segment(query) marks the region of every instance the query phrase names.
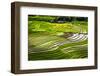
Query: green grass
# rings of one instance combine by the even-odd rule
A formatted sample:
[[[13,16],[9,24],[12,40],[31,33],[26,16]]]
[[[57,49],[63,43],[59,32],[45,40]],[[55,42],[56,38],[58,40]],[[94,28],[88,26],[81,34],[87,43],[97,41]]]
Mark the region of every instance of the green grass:
[[[56,46],[52,48],[49,48],[55,45],[54,44],[56,43],[69,41],[69,39],[62,37],[61,36],[62,34],[63,36],[65,32],[72,33],[88,33],[88,22],[86,21],[74,21],[70,22],[60,23],[55,22],[55,23],[50,22],[50,20],[53,20],[57,18],[56,16],[43,16],[35,15],[37,16],[33,15],[35,16],[29,16],[28,27],[28,52],[29,50],[28,55],[28,60],[48,60],[65,59],[72,59],[87,58],[88,56],[88,40],[85,40],[76,42],[72,42],[57,46]]]
[[[29,48],[33,50],[35,53],[29,53],[28,56],[29,56],[28,59],[31,60],[46,60],[50,59],[48,60],[63,59],[71,59],[82,58],[86,58],[87,56],[87,40],[78,42],[75,42],[67,44],[62,45],[56,48],[56,47],[49,49],[47,49],[51,46],[52,46],[53,43],[62,41],[66,41],[66,39],[60,38],[55,36],[47,35],[47,33],[43,34],[45,33],[43,32],[38,33],[40,32],[33,34],[29,35],[29,40],[30,38],[32,39],[28,41],[30,41]],[[65,49],[68,48],[70,49]],[[37,51],[39,52],[36,52]]]
[[[72,23],[69,23],[69,22],[61,24],[59,23],[53,23],[42,21],[29,21],[29,22],[28,26],[29,24],[28,30],[29,28],[29,32],[40,31],[53,32],[74,32],[79,33],[81,29],[83,33],[85,33],[89,30],[86,29],[89,27],[85,26],[84,25],[84,24],[80,24],[84,22],[78,22],[74,23],[76,22]],[[85,22],[86,25],[88,23]]]
[[[40,31],[44,31],[53,33],[52,32],[58,33],[56,32],[72,32],[79,33],[80,31],[81,29],[83,33],[87,33],[88,29],[87,31],[88,26],[87,28],[87,22],[78,22],[80,21],[76,22],[68,22],[61,24],[63,23],[53,23],[42,21],[37,21],[33,20],[35,21],[29,21],[28,25],[29,29],[28,27],[29,31],[29,32]]]
[[[86,44],[85,41],[83,42],[79,42],[75,44],[78,45],[82,45],[84,46],[72,47],[74,46],[72,42],[72,44],[71,43],[69,47],[71,48],[63,50],[65,47],[66,49],[66,45],[64,48],[64,45],[62,49],[62,47],[59,47],[59,48],[55,50],[42,52],[32,53],[29,54],[29,60],[45,60],[43,59],[47,60],[50,59],[48,60],[62,59],[73,59],[82,58],[86,58],[87,56],[87,45],[83,45]],[[67,48],[68,48],[68,47],[67,46]],[[71,45],[72,45],[72,46],[71,46]]]

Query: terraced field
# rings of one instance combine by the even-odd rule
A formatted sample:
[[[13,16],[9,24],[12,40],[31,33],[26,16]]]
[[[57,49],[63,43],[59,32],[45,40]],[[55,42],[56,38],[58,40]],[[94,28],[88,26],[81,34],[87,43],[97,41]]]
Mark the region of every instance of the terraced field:
[[[58,23],[54,23],[42,21],[34,20],[33,21],[29,21],[29,25],[28,23],[29,28],[28,43],[28,60],[49,60],[66,59],[72,59],[87,58],[88,56],[88,41],[87,26],[87,22],[82,22],[84,21],[78,22],[79,21],[72,23],[74,22]]]
[[[63,59],[67,58],[65,59],[76,58],[83,58],[87,57],[87,35],[83,34],[74,34],[73,36],[66,38],[60,37],[49,35],[47,35],[42,32],[41,33],[41,34],[36,36],[34,33],[34,35],[32,34],[28,37],[30,37],[29,40],[30,45],[29,52],[29,60],[35,60],[50,59]]]

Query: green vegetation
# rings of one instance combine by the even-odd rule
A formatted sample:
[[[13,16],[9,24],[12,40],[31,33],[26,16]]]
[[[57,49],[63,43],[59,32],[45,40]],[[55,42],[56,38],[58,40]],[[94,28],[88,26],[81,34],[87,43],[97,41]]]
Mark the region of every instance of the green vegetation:
[[[87,58],[88,56],[88,44],[87,46],[88,41],[86,37],[87,37],[88,29],[88,19],[85,17],[70,17],[50,16],[33,15],[29,15],[28,18],[28,60],[47,60],[64,59],[72,59],[83,58]],[[76,35],[75,37],[71,37],[75,35]]]

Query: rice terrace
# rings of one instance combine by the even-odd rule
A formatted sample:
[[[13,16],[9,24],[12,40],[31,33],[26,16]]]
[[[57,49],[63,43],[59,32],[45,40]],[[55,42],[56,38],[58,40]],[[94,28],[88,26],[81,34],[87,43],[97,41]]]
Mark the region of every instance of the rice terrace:
[[[87,58],[88,56],[88,17],[82,17],[66,16],[57,16],[41,15],[28,15],[28,60],[49,60],[66,59],[76,59]]]

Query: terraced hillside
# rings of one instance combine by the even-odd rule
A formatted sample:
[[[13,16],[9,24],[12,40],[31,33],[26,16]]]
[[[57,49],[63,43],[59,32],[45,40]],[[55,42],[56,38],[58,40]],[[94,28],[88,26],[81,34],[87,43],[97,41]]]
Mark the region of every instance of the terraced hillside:
[[[88,24],[86,19],[86,17],[84,21],[84,18],[80,18],[81,19],[82,20],[78,20],[79,18],[78,18],[73,20],[74,17],[65,17],[49,16],[39,16],[35,15],[33,16],[29,16],[28,27],[28,58],[30,60],[47,60],[64,59],[70,59],[87,58],[88,56],[88,49],[87,51],[88,45],[87,46],[88,42],[88,34],[87,30],[88,28]],[[72,18],[72,22],[71,19],[69,22],[68,18]]]

